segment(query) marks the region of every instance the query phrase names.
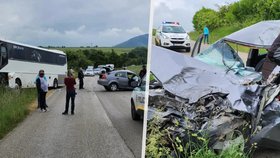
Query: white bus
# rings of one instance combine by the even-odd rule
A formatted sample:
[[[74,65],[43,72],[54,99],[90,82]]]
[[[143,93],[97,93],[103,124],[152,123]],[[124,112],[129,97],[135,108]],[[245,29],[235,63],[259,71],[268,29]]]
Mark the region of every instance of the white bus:
[[[31,88],[36,86],[35,81],[39,71],[41,69],[45,71],[45,75],[48,81],[49,87],[57,88],[59,86],[63,86],[64,79],[66,75],[67,69],[67,58],[65,53],[61,51],[57,50],[50,50],[19,43],[0,39],[0,84],[3,84],[12,88]]]

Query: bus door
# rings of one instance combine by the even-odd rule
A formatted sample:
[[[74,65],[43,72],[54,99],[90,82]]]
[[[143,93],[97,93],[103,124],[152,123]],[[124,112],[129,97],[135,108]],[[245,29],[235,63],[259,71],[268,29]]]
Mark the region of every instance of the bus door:
[[[0,45],[0,70],[5,66],[8,64],[8,53],[7,49],[4,45]]]

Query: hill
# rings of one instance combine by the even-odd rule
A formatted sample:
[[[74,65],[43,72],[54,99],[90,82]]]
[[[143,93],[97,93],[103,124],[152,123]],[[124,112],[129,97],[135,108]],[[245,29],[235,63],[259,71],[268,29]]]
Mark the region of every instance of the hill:
[[[132,38],[115,46],[113,47],[123,48],[127,48],[142,47],[147,47],[148,43],[148,34],[143,34],[145,35],[140,35]]]

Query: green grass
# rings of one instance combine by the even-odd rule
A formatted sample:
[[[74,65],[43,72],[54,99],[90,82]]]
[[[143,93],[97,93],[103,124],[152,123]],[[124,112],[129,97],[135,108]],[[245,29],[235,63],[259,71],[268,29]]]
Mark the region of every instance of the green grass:
[[[132,71],[136,73],[136,74],[140,74],[139,73],[142,68],[142,65],[135,65],[131,66],[128,66],[127,69]]]
[[[241,29],[242,29],[241,27],[237,26],[232,26],[230,27],[223,27],[215,29],[210,32],[209,40],[210,44],[212,44],[222,38],[228,35]],[[231,43],[230,45],[236,50],[238,49],[239,53],[240,52],[248,53],[250,48],[245,46],[238,45]],[[201,32],[194,31],[189,33],[191,40],[196,41],[199,36],[202,32]]]
[[[104,52],[112,52],[112,48],[117,54],[127,53],[129,52],[134,48],[122,48],[106,47],[102,47],[92,48],[82,47],[84,48],[78,47],[67,47],[65,48],[52,48],[50,49],[55,49],[60,50],[66,52],[64,51],[68,51],[71,50],[69,51],[85,50],[91,49],[100,50]]]
[[[140,74],[139,73],[142,68],[142,65],[130,65],[132,66],[128,66],[127,69],[128,70],[135,72],[136,74]],[[116,70],[121,70],[124,68],[116,68]]]
[[[206,137],[199,136],[199,133],[193,133],[187,130],[185,133],[189,136],[189,141],[183,143],[182,138],[172,136],[168,129],[160,129],[158,121],[158,115],[152,121],[148,122],[147,128],[146,155],[147,158],[159,158],[163,157],[170,158],[176,157],[181,158],[249,158],[248,154],[243,152],[239,145],[234,145],[218,153],[209,148],[208,141]],[[200,143],[194,143],[198,141]]]
[[[19,123],[29,114],[30,110],[30,105],[36,98],[36,90],[34,89],[23,89],[20,91],[3,88],[0,87],[0,135],[0,139],[1,139]]]

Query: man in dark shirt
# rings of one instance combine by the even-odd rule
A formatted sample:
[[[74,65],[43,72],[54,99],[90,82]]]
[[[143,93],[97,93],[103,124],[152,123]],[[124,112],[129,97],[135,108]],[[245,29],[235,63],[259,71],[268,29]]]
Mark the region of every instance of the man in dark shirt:
[[[79,89],[85,89],[83,88],[84,82],[83,80],[84,76],[83,70],[81,67],[78,73],[79,83]]]
[[[146,66],[144,65],[143,64],[142,69],[139,74],[139,77],[142,79],[146,74]]]
[[[68,114],[69,105],[70,97],[71,99],[71,114],[74,115],[75,104],[74,100],[75,102],[75,97],[76,93],[74,85],[76,84],[75,78],[74,78],[72,73],[69,70],[67,76],[64,80],[64,84],[66,85],[66,100],[65,111],[61,114],[66,115]]]

